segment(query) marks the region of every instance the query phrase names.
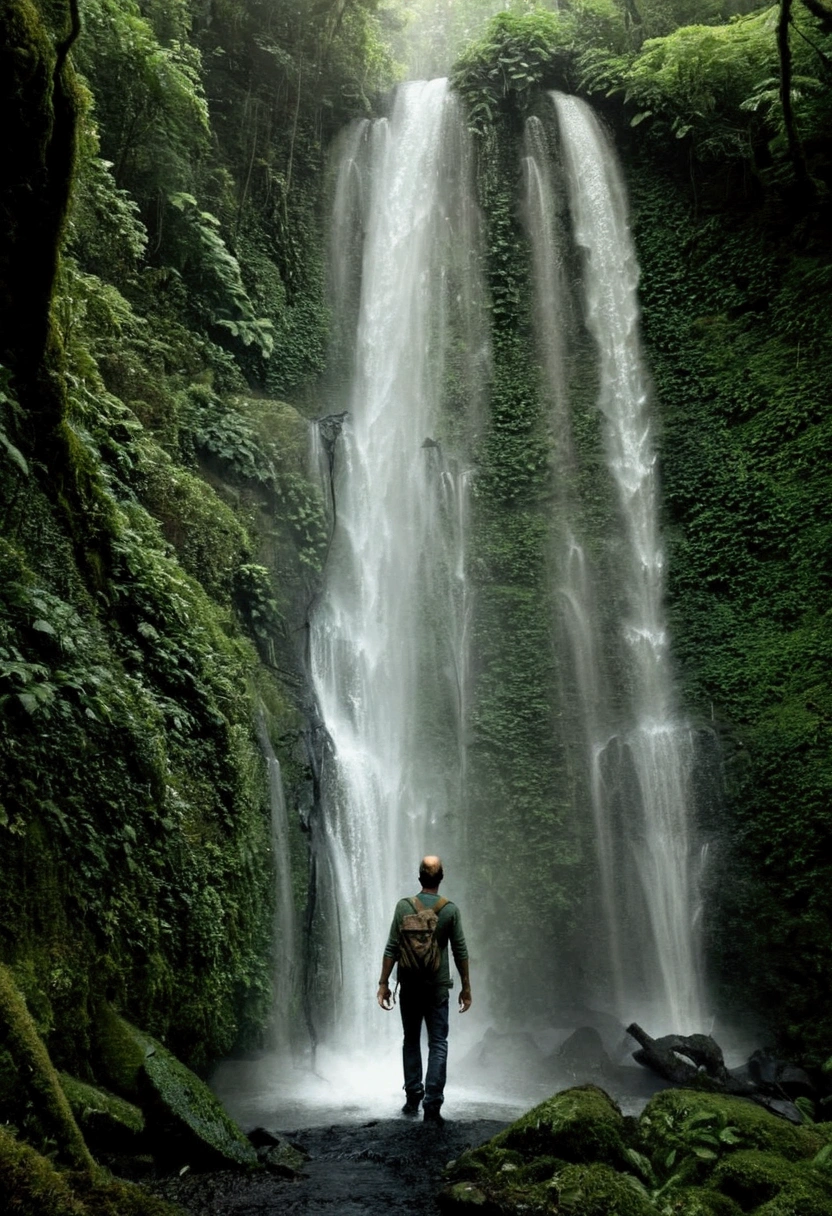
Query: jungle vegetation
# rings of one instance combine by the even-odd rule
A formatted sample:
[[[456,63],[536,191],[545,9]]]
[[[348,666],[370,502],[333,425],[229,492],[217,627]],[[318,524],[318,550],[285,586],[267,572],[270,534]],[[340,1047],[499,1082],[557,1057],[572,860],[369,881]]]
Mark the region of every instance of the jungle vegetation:
[[[348,120],[382,111],[387,91],[411,66],[450,71],[478,140],[495,340],[493,419],[482,476],[494,534],[483,533],[486,556],[523,612],[511,680],[487,682],[474,729],[484,791],[491,782],[487,743],[497,729],[510,751],[504,789],[536,810],[544,837],[558,813],[540,779],[541,622],[532,573],[546,458],[527,408],[528,336],[518,284],[525,256],[508,156],[520,122],[544,87],[562,87],[588,96],[614,129],[628,176],[642,272],[643,324],[662,422],[661,455],[671,562],[670,597],[680,681],[688,707],[720,737],[725,790],[713,807],[708,933],[713,976],[727,1008],[752,1008],[781,1050],[814,1065],[832,1052],[830,860],[832,766],[830,462],[832,455],[832,244],[832,9],[826,0],[573,0],[553,6],[456,0],[1,0],[0,104],[6,141],[0,212],[0,960],[57,1068],[94,1081],[99,1010],[110,1003],[200,1071],[233,1047],[260,1042],[270,1015],[272,890],[268,786],[256,730],[263,721],[283,761],[294,814],[293,867],[299,911],[309,880],[303,830],[314,807],[314,776],[303,738],[311,710],[303,663],[303,625],[327,549],[325,506],[305,467],[306,419],[319,415],[328,330],[325,273],[326,148]],[[38,1152],[51,1137],[17,1072],[0,1015],[0,1111]],[[579,867],[562,866],[551,878],[551,906],[567,929],[579,906]]]

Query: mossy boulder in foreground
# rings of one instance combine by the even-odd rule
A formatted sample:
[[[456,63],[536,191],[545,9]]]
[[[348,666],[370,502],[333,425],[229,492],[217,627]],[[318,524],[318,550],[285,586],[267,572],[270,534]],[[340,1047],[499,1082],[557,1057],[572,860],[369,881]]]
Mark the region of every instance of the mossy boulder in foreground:
[[[27,1126],[32,1138],[50,1143],[57,1162],[76,1169],[92,1170],[93,1162],[49,1056],[10,970],[0,963],[0,1121]]]
[[[492,1142],[522,1154],[524,1158],[547,1156],[573,1162],[602,1162],[612,1166],[626,1166],[625,1122],[619,1108],[604,1091],[592,1084],[566,1090],[541,1103],[519,1119]]]
[[[59,1073],[59,1080],[75,1119],[82,1131],[86,1143],[94,1153],[123,1152],[136,1151],[145,1126],[144,1116],[139,1107],[99,1087],[90,1085],[64,1073]]]
[[[147,1135],[156,1156],[200,1168],[255,1167],[259,1164],[253,1146],[227,1114],[206,1085],[158,1042],[129,1024],[111,1009],[106,1007],[99,1010],[97,1040],[101,1074],[112,1087],[142,1108],[145,1114]]]
[[[718,1138],[729,1128],[734,1130],[720,1141],[720,1147],[729,1148],[734,1144],[776,1154],[791,1160],[811,1158],[817,1153],[828,1138],[815,1127],[794,1125],[775,1115],[748,1099],[687,1089],[667,1089],[653,1096],[639,1118],[639,1138],[649,1154],[688,1147],[696,1137],[690,1135],[696,1128],[711,1129]]]
[[[832,1171],[826,1166],[824,1147],[831,1139],[825,1127],[796,1127],[745,1099],[688,1090],[667,1090],[653,1097],[638,1120],[623,1117],[613,1100],[593,1085],[563,1091],[530,1111],[485,1145],[464,1153],[446,1168],[447,1184],[438,1201],[446,1216],[477,1211],[485,1216],[545,1216],[559,1212],[571,1216],[649,1216],[658,1212],[682,1216],[832,1216]]]
[[[0,1194],[4,1216],[128,1216],[185,1216],[181,1209],[147,1193],[136,1185],[109,1177],[101,1170],[65,1172],[57,1169],[53,1162],[28,1145],[20,1142],[0,1125]]]

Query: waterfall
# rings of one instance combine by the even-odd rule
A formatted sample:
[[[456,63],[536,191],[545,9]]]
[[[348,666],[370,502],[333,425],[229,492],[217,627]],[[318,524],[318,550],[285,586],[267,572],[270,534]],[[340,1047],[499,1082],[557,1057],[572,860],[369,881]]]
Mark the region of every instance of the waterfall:
[[[275,862],[276,894],[274,928],[274,955],[275,995],[272,1020],[272,1044],[278,1053],[284,1055],[290,1050],[292,1014],[294,1010],[297,961],[297,940],[293,891],[288,817],[280,764],[272,746],[266,725],[265,717],[261,714],[257,722],[258,741],[267,766],[271,817],[271,844]]]
[[[474,227],[478,221],[470,192],[471,154],[463,122],[445,81],[411,82],[399,88],[391,117],[353,131],[341,146],[331,244],[336,332],[353,324],[354,354],[339,408],[347,412],[332,451],[335,526],[323,590],[310,620],[310,665],[315,692],[329,742],[321,771],[322,823],[319,837],[320,935],[338,978],[335,985],[321,983],[315,1006],[325,1039],[369,1047],[398,1034],[397,1019],[379,1016],[374,997],[380,960],[396,899],[417,890],[418,859],[427,852],[442,852],[451,871],[463,828],[464,738],[471,601],[465,573],[464,536],[469,479],[465,459],[465,420],[444,410],[452,334],[466,335],[468,368],[485,359],[481,339],[469,342],[476,328]],[[352,262],[356,240],[364,245],[359,269]]]
[[[705,1009],[697,925],[697,858],[691,780],[695,736],[675,706],[664,605],[664,557],[658,528],[658,485],[648,386],[639,344],[637,288],[638,269],[628,223],[625,192],[612,148],[588,106],[577,98],[553,92],[565,195],[571,217],[571,236],[565,231],[543,124],[533,117],[527,124],[525,156],[526,218],[533,254],[538,329],[552,404],[559,521],[556,558],[562,611],[561,632],[571,665],[582,738],[584,786],[592,815],[597,856],[599,919],[597,974],[611,990],[614,1010],[623,1017],[637,1017],[663,1032],[702,1030]],[[572,243],[581,255],[584,322],[596,354],[597,390],[608,473],[617,503],[616,536],[607,540],[607,557],[589,561],[581,506],[573,490],[575,456],[570,429],[568,397],[571,295],[561,268]]]

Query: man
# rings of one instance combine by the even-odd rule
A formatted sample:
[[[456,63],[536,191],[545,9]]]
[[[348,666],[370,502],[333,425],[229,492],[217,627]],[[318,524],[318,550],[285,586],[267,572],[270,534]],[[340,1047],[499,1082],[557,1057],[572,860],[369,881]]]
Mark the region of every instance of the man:
[[[431,909],[439,905],[435,937],[441,954],[438,969],[432,977],[414,977],[400,964],[398,971],[400,990],[400,1007],[403,1029],[403,1064],[406,1101],[402,1111],[409,1116],[416,1116],[422,1102],[425,1121],[442,1123],[441,1107],[443,1102],[447,1059],[447,1039],[449,1024],[449,991],[452,986],[448,957],[449,942],[460,978],[459,1011],[465,1013],[472,1004],[468,957],[459,910],[453,902],[439,898],[439,886],[444,876],[441,858],[427,855],[420,864],[419,877],[421,888],[416,905],[409,899],[402,899],[397,904],[383,958],[377,1000],[382,1009],[391,1010],[394,1002],[388,982],[394,965],[400,958],[400,930],[404,918],[420,908]],[[421,1030],[424,1021],[428,1037],[428,1063],[423,1086]]]

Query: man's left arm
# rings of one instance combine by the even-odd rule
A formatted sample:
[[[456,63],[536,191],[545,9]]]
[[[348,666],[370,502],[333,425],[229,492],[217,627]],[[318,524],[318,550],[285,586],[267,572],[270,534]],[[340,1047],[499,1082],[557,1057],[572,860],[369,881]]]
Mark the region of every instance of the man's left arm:
[[[472,997],[470,984],[468,951],[461,923],[461,914],[456,907],[453,919],[449,939],[455,964],[460,975],[461,987],[458,999],[461,1013],[467,1012],[472,1003]]]

